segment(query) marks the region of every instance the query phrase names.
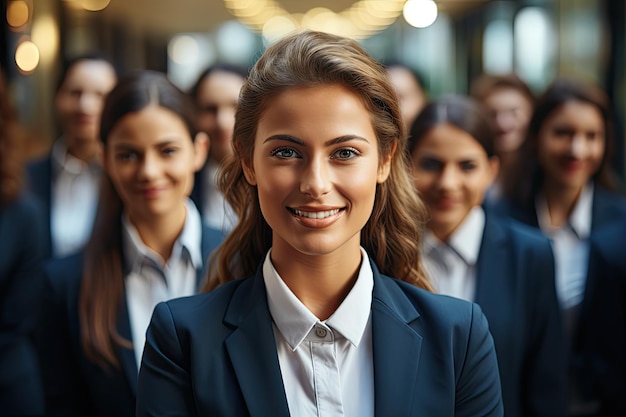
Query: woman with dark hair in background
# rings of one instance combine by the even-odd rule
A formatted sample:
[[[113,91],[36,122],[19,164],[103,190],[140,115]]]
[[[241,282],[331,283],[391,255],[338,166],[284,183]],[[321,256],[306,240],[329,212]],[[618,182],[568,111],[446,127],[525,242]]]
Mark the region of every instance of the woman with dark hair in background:
[[[42,272],[44,249],[42,241],[43,227],[39,220],[43,214],[39,202],[23,189],[23,162],[17,118],[10,103],[2,72],[0,72],[0,414],[12,416],[39,416],[44,414],[44,399],[36,351],[32,339],[37,322],[43,297],[44,280]]]
[[[102,173],[98,135],[98,128],[105,97],[115,84],[117,76],[114,66],[103,56],[95,53],[76,56],[64,62],[54,99],[56,114],[58,118],[61,135],[53,144],[50,153],[41,159],[32,162],[27,165],[28,187],[40,200],[44,209],[42,220],[44,227],[42,238],[45,246],[45,258],[67,256],[80,250],[89,239],[98,204],[98,187]]]
[[[423,245],[425,263],[437,292],[479,303],[487,318],[496,348],[502,386],[504,408],[507,417],[564,417],[566,410],[566,364],[564,356],[565,346],[554,281],[554,261],[549,241],[537,231],[527,226],[499,218],[481,207],[486,191],[497,174],[499,161],[494,151],[494,136],[488,115],[478,102],[465,96],[443,96],[427,104],[415,121],[410,132],[407,149],[415,184],[430,213]]]
[[[236,116],[234,143],[237,157],[228,159],[220,177],[220,187],[241,220],[216,253],[216,268],[212,268],[207,293],[157,305],[150,325],[139,378],[137,415],[254,416],[503,416],[501,393],[494,347],[484,315],[476,304],[430,293],[431,286],[423,273],[419,243],[426,212],[410,180],[404,153],[405,134],[396,95],[382,67],[356,41],[320,32],[304,31],[286,37],[269,47],[252,69],[242,89]]]
[[[177,88],[162,73],[143,71],[121,80],[106,98],[99,135],[103,145],[103,165],[105,173],[100,192],[100,203],[92,235],[83,253],[52,261],[47,267],[48,301],[43,322],[42,356],[49,416],[133,416],[135,408],[135,389],[146,329],[154,306],[160,301],[196,293],[207,268],[207,257],[221,241],[221,233],[203,226],[197,209],[188,197],[193,186],[194,173],[204,165],[208,143],[206,134],[196,131],[193,105],[188,96]]]
[[[509,177],[516,175],[514,163],[520,147],[525,139],[527,127],[532,114],[535,100],[534,94],[528,85],[516,74],[501,74],[497,75],[483,74],[472,81],[470,88],[470,95],[484,106],[489,113],[495,135],[494,150],[500,161],[500,169],[497,177],[487,192],[486,197],[488,203],[494,202],[501,198],[503,184],[507,182]]]
[[[603,272],[598,273],[597,258],[602,257],[603,247],[595,245],[594,231],[617,224],[626,218],[626,199],[615,191],[615,176],[609,168],[613,137],[609,103],[604,92],[595,85],[571,78],[557,78],[546,90],[538,100],[529,125],[527,138],[521,150],[517,170],[521,175],[512,178],[504,188],[506,200],[501,202],[498,208],[508,215],[539,229],[551,239],[556,263],[556,287],[570,347],[570,416],[616,415],[609,408],[616,398],[606,389],[607,383],[602,380],[616,364],[606,360],[593,336],[599,333],[620,334],[622,339],[626,330],[624,315],[607,320],[596,316],[592,300],[601,301],[600,289],[605,289]],[[626,249],[626,236],[616,237],[611,244]]]
[[[222,193],[217,186],[216,180],[219,167],[226,158],[232,154],[232,139],[235,120],[235,113],[239,97],[239,93],[247,74],[245,69],[231,64],[219,63],[211,66],[201,73],[189,92],[197,108],[197,125],[199,130],[204,132],[209,136],[210,146],[209,154],[204,167],[197,172],[191,197],[198,207],[206,224],[213,228],[220,230],[225,234],[231,231],[237,222],[237,218],[229,204],[225,200]]]

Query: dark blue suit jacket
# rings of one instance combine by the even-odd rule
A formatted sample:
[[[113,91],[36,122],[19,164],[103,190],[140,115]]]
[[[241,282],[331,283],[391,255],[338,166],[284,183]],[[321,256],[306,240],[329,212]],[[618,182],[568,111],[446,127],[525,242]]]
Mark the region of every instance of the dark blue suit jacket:
[[[579,360],[578,364],[588,376],[588,390],[601,402],[601,409],[598,415],[603,417],[618,416],[626,416],[626,243],[626,215],[621,221],[606,225],[594,231],[591,244],[591,255],[595,261],[590,265],[590,275],[595,277],[592,285],[588,285],[584,307],[580,321]]]
[[[44,280],[43,275],[43,247],[41,240],[41,226],[39,222],[41,208],[35,198],[23,193],[16,201],[0,206],[0,415],[43,415],[44,399],[37,357],[32,338],[39,317],[38,313],[43,299]]]
[[[598,377],[612,372],[605,369],[623,366],[624,349],[614,363],[599,364],[594,358],[604,354],[597,350],[607,351],[613,349],[601,343],[619,344],[619,338],[623,338],[626,330],[623,306],[625,300],[618,295],[621,284],[607,277],[605,265],[608,259],[616,258],[610,252],[616,247],[620,254],[616,257],[626,257],[626,235],[617,235],[606,239],[600,231],[617,227],[626,220],[626,199],[620,194],[610,192],[596,185],[593,196],[589,260],[585,292],[575,331],[571,342],[570,369],[582,375],[582,381],[587,381],[588,385],[582,387],[584,395],[590,399],[598,399],[605,408],[604,401],[617,401],[614,390],[625,382],[612,381],[598,382]],[[498,213],[508,215],[539,229],[534,202],[525,207],[513,205],[510,201],[503,200],[494,208]],[[625,390],[619,391],[619,397],[623,398]],[[618,371],[623,378],[626,371]],[[606,314],[611,310],[616,314]],[[609,413],[605,415],[622,415]],[[619,400],[623,408],[623,400]],[[615,343],[612,338],[617,338]]]
[[[41,236],[44,247],[44,259],[48,259],[52,257],[53,250],[52,246],[51,227],[51,202],[53,175],[51,154],[45,157],[32,162],[26,166],[27,180],[28,186],[30,190],[40,201],[42,208],[41,216],[42,232]]]
[[[529,227],[496,217],[487,213],[485,226],[477,264],[475,302],[479,304],[488,320],[496,348],[502,385],[503,401],[507,417],[537,416],[556,417],[567,415],[567,364],[565,354],[566,348],[555,286],[553,254],[549,241],[539,232]]]
[[[79,416],[126,417],[134,416],[136,385],[138,371],[135,358],[134,350],[117,346],[117,354],[122,368],[104,369],[87,358],[84,353],[80,340],[80,323],[78,315],[78,301],[83,268],[83,253],[64,258],[54,259],[46,264],[47,284],[47,299],[41,337],[40,348],[47,404],[47,415],[63,417]],[[223,239],[221,232],[203,226],[202,243],[202,252],[205,260]],[[122,337],[132,341],[132,337],[126,301],[124,301],[118,313],[117,330]],[[198,286],[206,273],[207,261],[203,270],[198,270]]]
[[[261,268],[255,276],[228,283],[208,293],[159,304],[156,308],[148,332],[138,384],[137,416],[173,415],[188,416],[253,416],[284,417],[289,415]],[[503,416],[501,390],[495,353],[487,322],[478,305],[449,297],[430,293],[409,284],[381,275],[374,266],[374,283],[371,318],[372,322],[375,395],[375,415],[380,416]]]

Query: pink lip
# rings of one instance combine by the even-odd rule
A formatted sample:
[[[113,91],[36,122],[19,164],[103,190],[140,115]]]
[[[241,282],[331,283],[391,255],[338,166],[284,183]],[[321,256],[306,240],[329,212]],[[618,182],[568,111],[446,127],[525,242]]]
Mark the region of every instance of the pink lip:
[[[572,172],[581,170],[584,166],[583,162],[579,160],[575,160],[569,159],[571,160],[566,160],[563,164],[564,169],[568,172]]]
[[[448,197],[439,197],[434,200],[434,205],[437,209],[442,210],[448,210],[453,208],[456,204],[456,200],[452,198]]]
[[[143,188],[139,190],[141,195],[145,198],[148,199],[153,199],[157,198],[165,191],[165,187],[150,187],[146,188]]]
[[[345,211],[345,208],[329,207],[317,207],[313,208],[309,207],[300,207],[296,208],[287,208],[290,213],[299,223],[308,228],[319,229],[328,227],[336,222],[340,218],[342,217]],[[308,214],[313,214],[323,216],[322,218],[313,218],[306,215]]]

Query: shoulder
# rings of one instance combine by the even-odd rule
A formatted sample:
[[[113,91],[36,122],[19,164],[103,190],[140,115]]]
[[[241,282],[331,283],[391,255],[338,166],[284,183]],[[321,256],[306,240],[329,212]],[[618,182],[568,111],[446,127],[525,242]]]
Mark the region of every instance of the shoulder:
[[[221,325],[227,310],[236,292],[249,284],[252,278],[240,279],[224,284],[217,288],[209,292],[174,299],[158,304],[153,316],[170,316],[175,323],[177,328],[191,330],[195,327],[210,327],[216,325]]]
[[[69,294],[78,293],[83,272],[84,254],[80,252],[69,256],[60,258],[52,258],[45,263],[44,268],[48,289],[57,294]]]
[[[403,281],[382,275],[375,280],[374,299],[386,306],[390,310],[405,316],[410,316],[413,309],[417,317],[427,318],[430,324],[443,328],[451,328],[457,326],[470,326],[471,322],[475,319],[475,315],[482,316],[482,311],[478,305],[461,299],[431,292],[425,290]]]
[[[593,209],[597,216],[601,216],[603,220],[608,220],[617,217],[622,217],[626,216],[626,196],[619,192],[611,191],[597,185],[594,189],[593,203],[594,205]]]

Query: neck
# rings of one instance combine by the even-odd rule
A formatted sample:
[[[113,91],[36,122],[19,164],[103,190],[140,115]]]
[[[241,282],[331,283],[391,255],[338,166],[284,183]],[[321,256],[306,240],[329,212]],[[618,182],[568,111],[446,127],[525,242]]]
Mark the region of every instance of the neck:
[[[170,259],[175,242],[182,232],[186,217],[186,209],[183,205],[180,210],[167,216],[148,216],[148,219],[140,218],[137,219],[129,218],[138,232],[144,244],[149,248],[159,254],[165,263]]]
[[[272,263],[285,283],[301,302],[317,317],[321,320],[325,320],[331,316],[343,301],[352,288],[357,279],[361,262],[361,254],[359,249],[334,254],[326,255],[308,256],[298,252],[286,250],[282,251],[280,246],[275,243],[272,248]]]
[[[93,140],[66,140],[67,152],[74,157],[87,163],[89,163],[97,159],[99,155],[99,146],[97,142]]]
[[[551,224],[556,227],[559,227],[566,223],[582,191],[583,187],[564,187],[558,184],[552,184],[546,183],[542,190],[543,195],[546,201],[550,217]]]

